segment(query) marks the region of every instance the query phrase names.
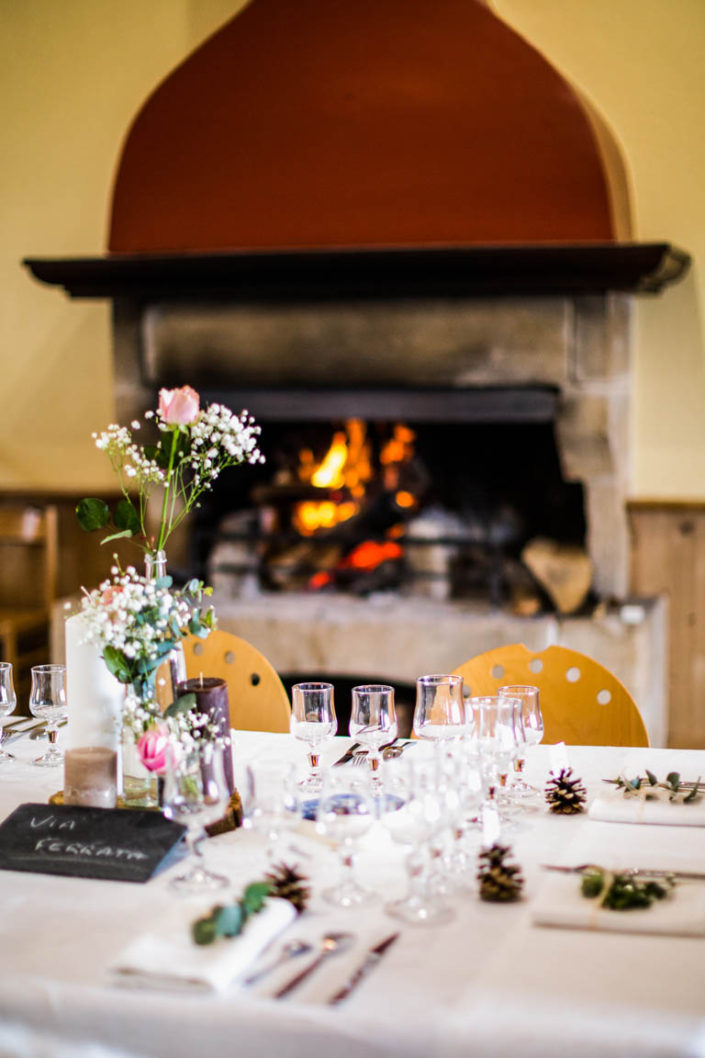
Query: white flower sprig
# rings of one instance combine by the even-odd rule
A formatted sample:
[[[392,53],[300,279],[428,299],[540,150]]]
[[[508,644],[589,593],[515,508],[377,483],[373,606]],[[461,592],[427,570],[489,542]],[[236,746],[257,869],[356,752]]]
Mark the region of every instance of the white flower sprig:
[[[244,463],[255,464],[265,462],[258,448],[259,428],[246,410],[237,415],[223,405],[213,404],[201,410],[199,395],[189,386],[173,390],[161,390],[158,410],[145,412],[145,420],[156,425],[158,436],[155,444],[139,445],[132,434],[141,428],[140,421],[134,420],[129,428],[111,423],[105,431],[93,434],[96,446],[107,454],[118,480],[123,497],[112,512],[104,500],[86,497],[78,505],[76,511],[80,523],[85,530],[111,529],[103,543],[119,538],[135,538],[149,554],[162,550],[169,536],[197,504],[204,492],[208,491],[224,469]],[[149,535],[146,523],[149,500],[155,487],[164,489],[159,526],[155,534]]]
[[[82,604],[87,641],[100,645],[106,666],[119,682],[132,685],[141,701],[148,700],[154,691],[154,677],[157,669],[180,640],[188,634],[207,635],[215,622],[212,608],[203,609],[203,596],[211,593],[198,581],[192,580],[182,590],[172,590],[172,582],[169,576],[154,580],[141,575],[132,566],[123,571],[117,564],[110,569],[112,576],[90,592],[85,592]]]

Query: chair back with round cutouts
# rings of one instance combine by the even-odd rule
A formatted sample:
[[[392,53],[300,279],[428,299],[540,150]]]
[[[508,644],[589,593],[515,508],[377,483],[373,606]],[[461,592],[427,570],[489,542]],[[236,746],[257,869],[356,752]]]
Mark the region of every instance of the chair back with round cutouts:
[[[649,746],[649,737],[639,710],[630,693],[617,677],[601,664],[585,654],[555,644],[539,652],[532,651],[522,644],[512,644],[487,651],[468,660],[453,671],[463,676],[466,696],[494,695],[500,686],[514,684],[529,684],[539,687],[541,709],[545,723],[544,743],[563,742],[574,745]]]

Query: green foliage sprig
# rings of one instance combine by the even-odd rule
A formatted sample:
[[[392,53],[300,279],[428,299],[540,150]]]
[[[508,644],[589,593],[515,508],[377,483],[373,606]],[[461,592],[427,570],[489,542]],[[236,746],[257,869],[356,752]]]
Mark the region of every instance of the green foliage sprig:
[[[216,905],[209,914],[195,921],[192,927],[192,936],[195,943],[205,947],[220,938],[231,938],[240,934],[249,918],[263,909],[268,898],[273,897],[288,900],[300,914],[305,908],[310,894],[306,884],[306,878],[294,868],[283,863],[276,866],[267,874],[266,878],[249,884],[244,890],[241,898],[232,905]]]
[[[590,867],[583,872],[581,891],[583,896],[590,899],[599,899],[600,906],[610,910],[620,911],[648,907],[658,900],[664,899],[675,886],[675,879],[669,876],[659,879],[640,878],[628,872],[610,872],[597,867]]]
[[[700,778],[694,783],[682,783],[679,772],[669,772],[664,781],[660,782],[653,773],[647,769],[645,776],[641,776],[631,779],[621,775],[614,779],[604,780],[623,790],[626,797],[637,796],[648,799],[661,797],[660,791],[667,791],[669,801],[679,801],[683,803],[693,803],[701,799],[701,790],[705,788]]]

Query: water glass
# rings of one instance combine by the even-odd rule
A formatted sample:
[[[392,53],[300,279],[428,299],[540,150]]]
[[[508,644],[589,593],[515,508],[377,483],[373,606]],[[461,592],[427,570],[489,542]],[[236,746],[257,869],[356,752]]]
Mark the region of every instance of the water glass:
[[[433,674],[419,677],[416,682],[416,702],[413,723],[414,734],[419,738],[433,740],[459,738],[465,734],[465,713],[462,676],[456,675]]]
[[[0,718],[4,718],[12,713],[16,707],[17,701],[13,683],[13,663],[3,662],[0,665]],[[14,760],[14,756],[2,748],[2,743],[4,732],[4,727],[0,725],[0,763]]]
[[[368,749],[368,760],[370,767],[373,789],[379,791],[381,784],[379,773],[382,746],[391,742],[397,737],[398,728],[395,710],[394,689],[386,685],[372,684],[354,687],[352,691],[352,705],[349,732],[351,736]]]
[[[437,753],[430,753],[408,758],[397,758],[384,762],[384,794],[380,803],[380,819],[394,841],[410,847],[406,860],[408,882],[405,896],[386,905],[384,910],[391,916],[413,925],[433,925],[451,921],[454,912],[449,908],[434,882],[432,843],[447,825],[446,806],[446,789],[443,776],[439,774]]]
[[[264,836],[267,842],[267,860],[270,867],[274,864],[277,846],[283,834],[298,824],[299,794],[295,779],[295,768],[292,762],[275,759],[253,760],[246,768],[243,784],[240,789],[244,826]]]
[[[358,840],[370,830],[375,819],[375,807],[369,773],[361,769],[338,768],[330,770],[325,777],[318,803],[316,828],[319,833],[336,842],[341,862],[341,878],[335,885],[323,891],[323,898],[328,902],[343,908],[357,907],[368,903],[376,898],[376,894],[362,886],[356,879],[354,859]]]
[[[509,799],[499,795],[499,790],[506,790],[510,773],[522,739],[520,723],[520,704],[517,699],[495,696],[469,698],[469,706],[473,712],[475,735],[474,741],[476,746],[483,780],[484,808],[499,802],[506,806]]]
[[[49,767],[61,765],[63,761],[63,753],[56,748],[58,724],[67,718],[66,680],[66,666],[48,664],[31,667],[31,686],[29,704],[32,715],[45,721],[49,747],[46,753],[33,761],[35,765]]]
[[[515,778],[514,789],[522,796],[528,797],[541,793],[520,777],[525,767],[528,750],[542,741],[544,731],[544,724],[539,701],[539,688],[531,685],[506,685],[498,688],[498,696],[512,698],[520,702],[520,729],[521,737],[514,766],[519,777]]]
[[[199,893],[227,886],[228,879],[205,868],[201,846],[205,827],[221,819],[225,813],[230,797],[224,769],[224,755],[230,749],[211,742],[200,742],[187,750],[180,748],[168,755],[164,786],[164,814],[169,818],[187,827],[186,837],[192,864],[185,873],[170,880],[171,887],[182,893]]]
[[[306,792],[316,794],[320,792],[322,783],[320,764],[320,752],[323,745],[334,737],[337,731],[337,721],[334,705],[334,690],[331,683],[308,682],[294,685],[292,689],[292,710],[290,724],[292,736],[310,746],[308,757],[310,768],[309,775],[299,784]]]

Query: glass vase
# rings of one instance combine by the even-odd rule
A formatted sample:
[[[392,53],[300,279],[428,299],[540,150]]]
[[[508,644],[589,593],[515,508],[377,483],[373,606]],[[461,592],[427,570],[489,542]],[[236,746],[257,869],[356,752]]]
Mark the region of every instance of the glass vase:
[[[125,808],[156,808],[159,804],[157,776],[143,765],[137,749],[138,735],[129,723],[123,723],[121,747],[122,769],[122,796]],[[134,713],[142,704],[133,687],[127,685],[124,709],[126,718]]]
[[[187,679],[185,655],[182,643],[178,642],[157,671],[155,678],[155,686],[156,700],[162,712],[178,697],[177,685]],[[167,560],[165,551],[161,550],[145,554],[145,576],[149,579],[158,579],[167,575]]]

